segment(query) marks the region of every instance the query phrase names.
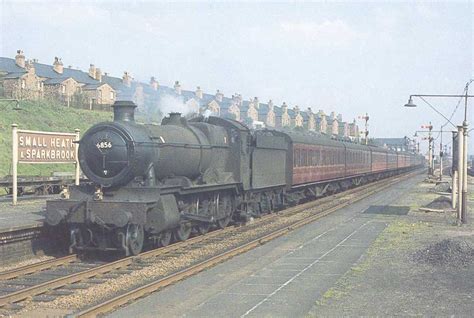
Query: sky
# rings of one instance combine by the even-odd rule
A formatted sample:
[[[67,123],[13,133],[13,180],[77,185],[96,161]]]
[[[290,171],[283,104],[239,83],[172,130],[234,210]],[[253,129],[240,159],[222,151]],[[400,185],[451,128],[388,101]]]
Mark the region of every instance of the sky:
[[[193,90],[199,85],[206,93],[214,94],[218,88],[228,97],[240,92],[245,100],[257,96],[265,102],[271,99],[278,105],[285,101],[291,107],[341,113],[347,122],[368,112],[370,137],[410,137],[425,124],[431,121],[437,131],[446,121],[429,107],[426,101],[449,118],[458,103],[458,98],[414,98],[417,108],[403,108],[410,94],[462,94],[467,81],[473,77],[472,62],[473,58],[472,5],[469,1],[426,2],[422,1],[351,2],[220,2],[82,1],[12,1],[0,0],[0,56],[13,57],[17,49],[22,49],[27,58],[36,58],[42,63],[52,64],[55,56],[61,57],[65,66],[71,65],[86,70],[91,63],[113,76],[121,77],[124,71],[129,71],[136,80],[148,82],[152,75],[163,85],[171,86],[178,79],[184,89]],[[463,120],[463,101],[450,121],[458,126]],[[468,120],[474,124],[474,106],[469,106]],[[470,138],[470,153],[474,152],[474,138]],[[449,122],[443,130],[453,130]],[[420,140],[423,150],[428,142]],[[445,134],[445,140],[452,138]],[[474,95],[474,83],[471,90]]]

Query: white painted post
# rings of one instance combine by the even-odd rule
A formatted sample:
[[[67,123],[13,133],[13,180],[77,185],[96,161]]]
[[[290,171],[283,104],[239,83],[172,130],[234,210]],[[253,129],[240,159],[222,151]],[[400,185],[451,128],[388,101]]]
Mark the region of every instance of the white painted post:
[[[75,129],[76,136],[75,141],[77,142],[75,145],[75,155],[76,159],[75,166],[75,185],[79,185],[80,181],[80,168],[78,155],[78,151],[79,145],[78,143],[80,139],[80,129]]]
[[[458,171],[454,171],[453,173],[452,180],[452,192],[451,196],[452,202],[452,209],[454,209],[456,208],[457,192],[457,185]]]
[[[467,223],[467,193],[468,191],[467,186],[468,176],[467,172],[468,158],[468,148],[467,150],[468,138],[467,125],[465,122],[463,125],[463,168],[462,172],[463,176],[462,198],[462,207],[461,220],[463,224]]]
[[[18,154],[18,126],[17,124],[13,124],[11,125],[12,129],[12,178],[13,178],[12,182],[13,198],[12,203],[13,205],[17,205],[17,197],[18,193],[17,192],[17,176]]]
[[[457,214],[458,220],[461,224],[462,220],[462,207],[463,203],[462,200],[463,178],[464,177],[463,173],[463,169],[464,165],[463,162],[464,156],[463,152],[464,148],[463,142],[464,138],[463,131],[463,126],[458,126],[458,189],[457,210]]]

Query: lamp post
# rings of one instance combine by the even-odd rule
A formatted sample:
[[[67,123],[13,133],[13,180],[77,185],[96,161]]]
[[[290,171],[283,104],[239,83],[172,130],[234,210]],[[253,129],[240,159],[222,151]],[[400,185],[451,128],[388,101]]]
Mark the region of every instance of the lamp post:
[[[417,97],[423,99],[423,97],[446,98],[464,98],[465,102],[464,113],[464,120],[462,126],[456,126],[445,116],[435,108],[431,104],[427,103],[433,110],[444,118],[449,123],[458,129],[459,152],[458,169],[459,176],[458,179],[458,190],[460,194],[458,201],[458,220],[462,223],[467,223],[467,137],[468,131],[467,112],[468,98],[474,97],[474,95],[469,95],[468,90],[470,83],[474,80],[470,80],[466,85],[465,90],[465,94],[461,95],[449,94],[414,94],[409,96],[409,101],[403,106],[408,107],[417,107],[413,102],[413,97]]]
[[[440,144],[439,148],[440,148],[439,152],[440,162],[440,168],[439,179],[442,180],[443,162],[443,158],[447,152],[446,149],[445,149],[443,151],[443,133],[453,133],[449,131],[443,131],[443,127],[446,125],[442,125],[440,130],[431,130],[425,131],[427,130],[419,130],[415,131],[415,133],[414,137],[417,137],[417,133],[429,133],[429,136],[430,142],[434,142],[434,138],[430,135],[433,133],[439,133],[440,135]],[[429,127],[427,126],[422,126],[422,128],[425,127]],[[445,148],[446,148],[446,145],[444,145],[444,149]],[[433,165],[433,169],[434,171],[434,167]]]

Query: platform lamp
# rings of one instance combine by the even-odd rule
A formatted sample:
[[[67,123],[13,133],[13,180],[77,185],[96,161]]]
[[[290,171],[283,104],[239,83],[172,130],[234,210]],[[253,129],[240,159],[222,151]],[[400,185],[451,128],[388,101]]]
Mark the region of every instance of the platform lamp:
[[[468,90],[469,86],[474,80],[471,80],[465,84],[465,94],[460,95],[448,94],[416,94],[410,95],[408,101],[404,106],[410,108],[418,106],[413,101],[413,97],[417,97],[421,99],[437,113],[447,120],[447,122],[454,126],[458,132],[458,141],[459,145],[458,158],[458,169],[459,173],[458,182],[458,193],[457,216],[459,223],[467,223],[467,148],[468,127],[467,116],[467,112],[468,98],[474,97],[474,95],[469,95]],[[450,120],[424,99],[424,97],[443,98],[464,98],[465,103],[464,108],[464,120],[462,125],[455,126]],[[453,179],[453,188],[456,181]]]

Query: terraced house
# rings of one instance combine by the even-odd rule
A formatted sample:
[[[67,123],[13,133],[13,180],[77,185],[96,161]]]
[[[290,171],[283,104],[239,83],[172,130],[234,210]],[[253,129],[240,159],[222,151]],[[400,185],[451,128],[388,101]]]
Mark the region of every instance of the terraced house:
[[[160,109],[172,109],[174,105],[187,114],[202,113],[231,118],[257,128],[269,128],[307,130],[319,133],[354,139],[359,138],[359,130],[354,118],[352,123],[344,122],[341,115],[336,115],[334,111],[327,115],[321,110],[316,113],[309,107],[305,110],[296,105],[291,108],[284,101],[281,106],[274,105],[273,101],[261,102],[259,98],[255,97],[244,100],[241,94],[235,93],[227,98],[219,89],[213,94],[206,93],[199,86],[193,91],[183,89],[180,82],[176,80],[172,87],[160,85],[156,77],[151,77],[148,83],[136,81],[129,72],[125,71],[121,77],[112,77],[91,63],[87,72],[69,67],[65,68],[60,58],[56,57],[51,65],[42,64],[35,60],[26,60],[22,51],[18,50],[15,59],[0,57],[0,83],[3,87],[3,95],[8,98],[23,99],[55,99],[69,106],[108,110],[115,100],[133,100],[142,112],[160,113]]]
[[[18,50],[15,59],[0,57],[0,79],[3,89],[3,95],[8,98],[32,100],[41,99],[48,99],[57,100],[63,102],[68,106],[71,104],[78,104],[91,108],[102,108],[113,103],[116,99],[116,94],[114,89],[108,84],[101,81],[101,75],[99,70],[93,74],[84,72],[70,67],[65,68],[60,58],[55,57],[52,65],[43,64],[34,59],[30,60],[26,60],[23,51]]]

